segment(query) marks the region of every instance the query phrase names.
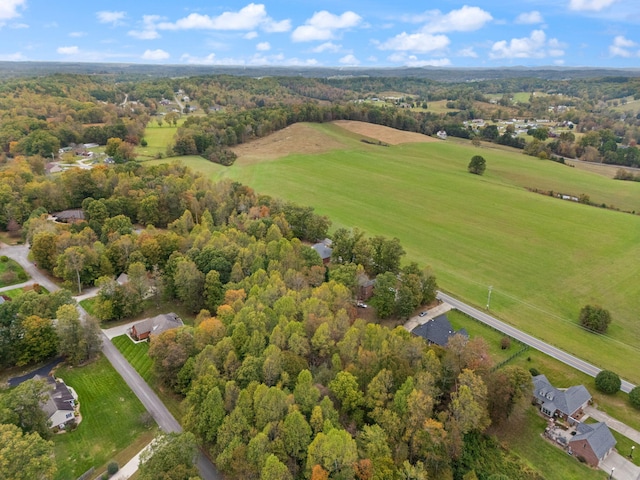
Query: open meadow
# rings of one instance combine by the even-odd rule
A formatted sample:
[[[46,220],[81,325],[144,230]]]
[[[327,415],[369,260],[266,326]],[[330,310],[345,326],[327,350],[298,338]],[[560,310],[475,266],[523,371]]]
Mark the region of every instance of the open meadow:
[[[246,161],[242,155],[232,167],[221,167],[193,156],[186,163],[217,178],[231,178],[253,187],[257,191],[312,206],[332,219],[334,227],[359,227],[371,235],[397,236],[402,242],[409,260],[432,266],[443,289],[475,305],[485,306],[489,286],[493,286],[491,312],[512,324],[597,365],[615,371],[634,383],[640,383],[640,371],[635,367],[640,361],[640,324],[636,320],[640,305],[640,282],[636,281],[640,259],[640,216],[592,207],[526,191],[526,187],[575,195],[587,194],[593,201],[640,213],[640,183],[620,182],[574,168],[504,150],[448,142],[410,143],[387,147],[362,143],[358,136],[330,123],[306,127],[324,133],[329,140],[339,139],[345,147],[318,154],[297,153],[264,162],[256,162],[257,151]],[[599,304],[610,310],[614,319],[606,337],[584,332],[577,324],[579,309],[587,303]],[[468,160],[477,153],[487,159],[487,172],[481,177],[467,173]],[[268,145],[262,144],[260,152],[269,157]]]

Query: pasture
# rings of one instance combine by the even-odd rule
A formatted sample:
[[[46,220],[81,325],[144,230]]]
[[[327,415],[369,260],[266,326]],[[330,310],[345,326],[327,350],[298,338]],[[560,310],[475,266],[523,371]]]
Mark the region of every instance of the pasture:
[[[363,144],[349,134],[341,138],[346,147],[319,154],[296,154],[265,162],[244,161],[242,157],[230,168],[217,167],[203,160],[189,162],[191,166],[205,165],[214,178],[228,177],[251,186],[257,191],[312,206],[333,220],[333,226],[359,227],[371,235],[398,236],[407,252],[407,259],[432,266],[442,288],[478,306],[485,306],[489,285],[493,286],[492,312],[514,325],[599,366],[619,372],[625,378],[640,384],[640,372],[633,367],[640,359],[640,324],[635,320],[640,306],[640,283],[635,280],[640,262],[640,217],[579,204],[529,192],[524,187],[579,195],[584,192],[594,201],[640,212],[640,183],[619,182],[573,168],[500,149],[474,147],[451,142],[408,144],[386,147]],[[577,324],[578,311],[586,303],[600,304],[611,311],[614,319],[607,336],[597,336],[581,330]],[[481,178],[465,171],[471,155],[480,154],[487,158],[488,170]],[[340,126],[326,124],[309,126],[333,138],[340,135]]]

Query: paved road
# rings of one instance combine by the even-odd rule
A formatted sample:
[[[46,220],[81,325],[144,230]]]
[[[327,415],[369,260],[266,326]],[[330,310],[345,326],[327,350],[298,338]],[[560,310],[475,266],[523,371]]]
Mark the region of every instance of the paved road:
[[[452,305],[455,308],[479,321],[488,325],[515,339],[536,349],[582,372],[594,377],[602,370],[591,364],[521,331],[511,326],[484,312],[462,302],[442,292],[438,292],[437,298]],[[622,380],[621,390],[627,393],[636,386],[627,381]]]
[[[111,363],[115,369],[119,373],[163,431],[168,432],[181,432],[182,428],[155,393],[116,348],[103,331],[102,352]],[[0,254],[5,255],[15,260],[25,269],[32,279],[52,292],[59,290],[58,286],[46,276],[39,271],[28,259],[29,248],[27,244],[16,246],[3,246],[0,250]],[[204,480],[224,480],[211,461],[202,453],[198,457],[197,463],[201,476]],[[78,308],[83,318],[88,314],[79,304]]]

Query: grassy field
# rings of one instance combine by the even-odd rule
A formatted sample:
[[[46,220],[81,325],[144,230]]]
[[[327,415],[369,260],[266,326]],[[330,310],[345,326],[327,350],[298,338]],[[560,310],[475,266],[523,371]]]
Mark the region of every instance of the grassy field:
[[[145,130],[145,135],[144,137],[147,142],[147,146],[145,147],[140,146],[136,147],[137,158],[139,161],[143,161],[155,158],[159,154],[166,155],[167,146],[172,143],[173,139],[178,127],[182,124],[184,120],[180,119],[175,127],[165,122],[163,122],[162,126],[159,126],[155,120],[150,121]]]
[[[311,125],[331,138],[340,138],[346,148],[316,155],[292,155],[262,163],[252,161],[245,164],[241,157],[232,167],[224,168],[194,156],[186,159],[185,163],[216,178],[228,177],[254,187],[256,191],[315,206],[318,212],[330,216],[335,226],[359,227],[371,235],[398,236],[407,252],[407,259],[434,267],[440,286],[474,305],[484,306],[489,285],[493,285],[492,311],[513,325],[598,365],[618,372],[625,378],[640,384],[640,371],[633,366],[640,361],[640,324],[636,320],[640,304],[640,282],[635,281],[640,263],[640,217],[596,208],[528,192],[524,187],[574,194],[586,193],[593,200],[640,212],[640,183],[618,182],[591,173],[507,151],[448,142],[381,147],[363,144],[333,124]],[[576,325],[579,309],[587,303],[600,304],[611,311],[614,319],[607,336],[596,336],[583,331]],[[488,167],[483,177],[468,174],[466,168],[470,157],[479,153],[487,159]]]
[[[6,259],[6,261],[0,261],[0,287],[3,287],[24,282],[28,280],[28,276],[22,267],[18,263],[11,259]]]
[[[54,436],[56,461],[58,468],[56,478],[62,480],[76,478],[93,466],[99,468],[132,443],[144,445],[154,436],[155,430],[143,426],[140,420],[145,409],[122,379],[105,358],[100,359],[86,366],[78,368],[59,368],[55,374],[77,391],[81,404],[80,409],[83,419],[76,431]]]

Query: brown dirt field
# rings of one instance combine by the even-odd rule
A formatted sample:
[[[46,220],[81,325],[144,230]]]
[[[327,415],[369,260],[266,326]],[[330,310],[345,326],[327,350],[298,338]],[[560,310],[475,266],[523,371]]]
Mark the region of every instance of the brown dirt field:
[[[377,125],[364,122],[344,120],[340,120],[333,123],[351,132],[362,135],[393,145],[404,143],[433,142],[438,141],[438,139],[417,133],[403,131],[380,125]]]
[[[276,159],[291,154],[315,154],[337,149],[344,148],[345,144],[309,125],[304,123],[296,123],[265,137],[237,146],[232,149],[238,156],[237,162],[248,164],[259,161]]]

